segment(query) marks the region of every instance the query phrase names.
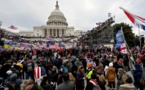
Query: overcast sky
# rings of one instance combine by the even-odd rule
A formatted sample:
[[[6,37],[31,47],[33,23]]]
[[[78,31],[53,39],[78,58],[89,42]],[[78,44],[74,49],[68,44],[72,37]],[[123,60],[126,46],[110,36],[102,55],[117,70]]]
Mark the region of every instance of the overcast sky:
[[[115,22],[118,23],[124,22],[129,24],[129,25],[133,26],[133,32],[137,34],[138,34],[138,30],[135,25],[132,24],[121,9],[118,8],[121,7],[122,7],[133,13],[138,15],[142,17],[145,17],[145,12],[144,8],[145,0],[58,0],[59,8],[65,16],[69,25],[70,26],[74,26],[75,28],[75,30],[89,30],[96,26],[96,23],[105,21],[108,17],[108,13],[111,13],[112,16],[115,16]],[[10,27],[8,26],[13,25],[15,26],[21,30],[27,30],[25,31],[32,30],[33,30],[33,27],[36,26],[46,25],[46,23],[50,14],[55,8],[56,0],[0,0],[0,21],[2,21],[2,26],[5,27]],[[145,31],[141,30],[141,33],[145,33]]]

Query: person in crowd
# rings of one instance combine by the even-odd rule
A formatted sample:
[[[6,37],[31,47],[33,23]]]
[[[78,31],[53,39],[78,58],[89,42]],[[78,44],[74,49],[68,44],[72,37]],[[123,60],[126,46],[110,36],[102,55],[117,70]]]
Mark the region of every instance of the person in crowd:
[[[83,67],[87,67],[87,63],[86,59],[85,59],[83,54],[81,55],[80,56],[80,61],[82,62],[83,66]],[[86,68],[84,68],[84,69],[86,73]]]
[[[90,81],[91,76],[93,73],[94,69],[92,67],[92,63],[90,61],[87,65],[86,78],[88,83],[89,79]]]
[[[127,54],[123,56],[123,58],[124,70],[127,71],[129,70],[129,60]]]
[[[45,90],[43,88],[35,83],[34,80],[30,79],[28,81],[24,82],[24,83],[21,88],[23,90]]]
[[[48,82],[51,83],[51,75],[53,64],[51,59],[48,59],[46,65],[45,70],[46,68],[46,73],[48,78]]]
[[[27,63],[27,68],[26,79],[29,79],[30,78],[34,80],[34,71],[33,73],[34,69],[34,64],[31,60],[27,60],[28,64]]]
[[[86,88],[84,89],[87,90],[104,90],[100,88],[97,81],[96,80],[97,76],[96,78],[96,74],[92,74],[91,77],[91,78],[87,84]]]
[[[78,68],[77,67],[75,64],[75,60],[73,61],[72,62],[72,66],[71,71],[74,77],[76,78]]]
[[[17,79],[15,83],[15,90],[21,90],[21,85],[23,81],[21,79]]]
[[[98,69],[97,72],[97,80],[98,84],[101,89],[102,90],[106,90],[105,86],[106,84],[106,80],[104,74],[104,72],[100,69]]]
[[[8,75],[8,76],[7,80],[6,85],[9,89],[10,90],[15,90],[15,84],[17,80],[18,74],[19,71],[15,69],[11,70],[9,70],[6,72]]]
[[[76,58],[75,63],[74,63],[78,69],[79,66],[83,66],[82,62],[78,59],[80,58]]]
[[[56,87],[58,76],[58,70],[56,66],[54,66],[53,65],[52,70],[50,74],[50,76],[47,76],[51,78],[50,81],[50,83],[53,87],[54,89]]]
[[[67,73],[69,74],[69,79],[71,82],[72,80],[74,84],[76,84],[76,80],[72,73],[71,72]]]
[[[7,79],[8,75],[6,73],[10,68],[11,70],[12,65],[11,67],[12,63],[9,59],[8,61],[4,61],[6,62],[1,66],[0,73],[0,78],[1,76],[4,80]]]
[[[125,73],[125,71],[121,68],[118,69],[117,78],[117,89],[119,89],[119,87],[122,83],[123,85],[123,79],[122,78]]]
[[[63,83],[59,84],[56,89],[57,90],[75,90],[75,84],[71,81],[69,79],[69,74],[68,73],[64,73],[62,76],[63,79]]]
[[[123,65],[123,60],[121,58],[118,60],[114,60],[113,67],[117,68],[116,69],[116,75],[118,72],[119,67],[120,68],[124,68]]]
[[[44,90],[53,90],[53,87],[48,83],[48,79],[47,76],[44,76],[42,79],[42,81],[40,85]]]
[[[115,88],[115,82],[116,70],[113,66],[113,63],[111,61],[109,64],[109,67],[108,67],[106,76],[109,84],[110,90],[114,90]]]
[[[18,76],[19,79],[22,79],[23,68],[23,64],[19,61],[15,66],[15,68],[19,71]]]
[[[61,68],[58,73],[57,84],[58,85],[62,83],[63,82],[62,75],[64,72],[64,70],[65,69]]]
[[[136,62],[135,65],[135,70],[132,70],[131,72],[134,78],[134,84],[137,89],[140,88],[141,89],[142,88],[140,82],[139,83],[142,73],[142,69],[139,63]]]
[[[123,83],[125,84],[120,85],[119,90],[137,90],[133,84],[133,82],[132,78],[128,75],[126,75],[126,79]]]
[[[83,66],[79,66],[78,69],[76,79],[76,90],[84,90],[84,86],[85,88],[84,83],[85,78],[86,79],[84,75],[84,70]]]
[[[26,79],[25,75],[27,74],[27,63],[28,65],[27,59],[24,59],[23,63],[22,61],[23,66],[23,70],[22,75],[23,79]]]

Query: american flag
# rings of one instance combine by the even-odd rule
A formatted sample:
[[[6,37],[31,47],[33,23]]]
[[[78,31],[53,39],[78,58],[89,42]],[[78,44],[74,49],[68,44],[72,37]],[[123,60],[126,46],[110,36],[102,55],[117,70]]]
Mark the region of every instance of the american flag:
[[[59,45],[56,43],[53,45],[57,48],[55,49],[60,49]]]
[[[15,30],[16,29],[18,28],[12,25],[8,28]]]
[[[46,70],[42,67],[36,67],[34,70],[34,77],[36,82],[38,83],[39,80],[46,74]]]
[[[21,43],[19,47],[23,47],[24,49],[28,49],[29,45],[28,43]]]
[[[33,45],[34,49],[39,49],[40,47],[39,43],[36,43]]]
[[[47,44],[46,46],[46,43],[43,42],[40,46],[40,48],[46,48]]]

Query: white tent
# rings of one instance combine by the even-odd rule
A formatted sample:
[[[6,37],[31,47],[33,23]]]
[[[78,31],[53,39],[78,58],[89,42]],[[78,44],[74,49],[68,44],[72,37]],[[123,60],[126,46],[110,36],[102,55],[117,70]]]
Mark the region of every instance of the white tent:
[[[12,33],[16,34],[20,32],[20,30],[16,29],[12,29],[8,27],[1,27],[1,30]]]

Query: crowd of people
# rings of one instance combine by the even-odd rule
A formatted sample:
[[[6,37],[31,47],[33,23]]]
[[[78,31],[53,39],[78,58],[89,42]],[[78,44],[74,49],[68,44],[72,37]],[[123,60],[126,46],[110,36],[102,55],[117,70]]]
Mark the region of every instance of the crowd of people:
[[[122,54],[119,52],[115,50],[111,50],[111,49],[112,48],[101,45],[101,46],[83,48],[85,47],[77,47],[68,49],[54,50],[49,50],[45,49],[39,50],[33,49],[35,50],[6,50],[0,51],[0,83],[1,81],[0,87],[3,88],[9,88],[9,90],[109,90],[123,90],[138,90],[136,89],[144,90],[145,88],[145,84],[144,63],[143,65],[145,56],[144,53],[145,53],[144,49],[140,49],[140,50],[134,47],[130,51],[134,57],[134,61],[130,60],[128,56],[129,55]],[[135,68],[130,67],[132,63],[133,65]]]

